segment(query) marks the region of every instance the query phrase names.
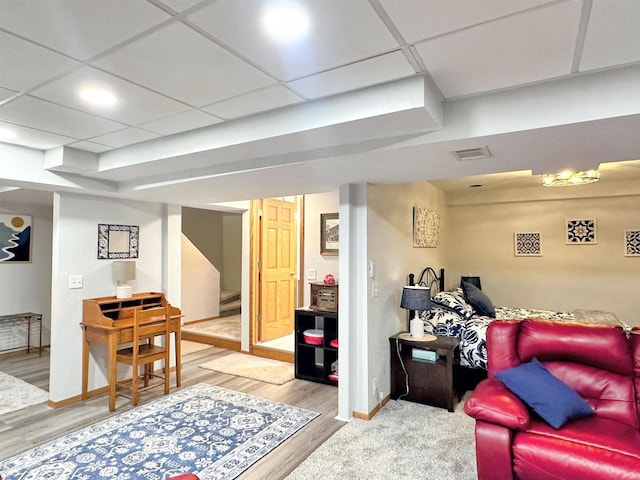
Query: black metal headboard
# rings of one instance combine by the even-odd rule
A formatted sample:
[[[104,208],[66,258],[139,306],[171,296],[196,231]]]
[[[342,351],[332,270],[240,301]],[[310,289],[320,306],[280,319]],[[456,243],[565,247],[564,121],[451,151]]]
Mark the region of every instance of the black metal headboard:
[[[427,267],[422,270],[417,282],[415,282],[415,275],[411,273],[408,276],[408,286],[417,285],[429,287],[432,295],[445,290],[445,272],[444,268],[441,268],[438,276],[433,268]]]

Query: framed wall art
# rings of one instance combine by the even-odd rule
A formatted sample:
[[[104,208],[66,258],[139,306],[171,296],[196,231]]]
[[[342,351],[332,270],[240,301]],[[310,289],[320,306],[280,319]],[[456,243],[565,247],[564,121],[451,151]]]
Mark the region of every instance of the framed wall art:
[[[339,249],[339,213],[328,213],[326,214],[321,214],[321,224],[320,231],[321,235],[320,244],[320,255],[333,256],[338,255]]]
[[[440,220],[439,216],[436,212],[426,208],[418,207],[413,207],[413,247],[418,248],[436,248],[439,243],[439,226]]]
[[[32,221],[31,216],[27,215],[11,214],[2,213],[0,216],[0,263],[15,263],[22,262],[26,263],[30,262],[32,227]]]
[[[625,244],[625,256],[640,256],[640,230],[624,230]]]
[[[124,225],[98,224],[98,259],[115,259],[138,258],[139,240],[139,226]]]
[[[566,244],[579,245],[597,244],[596,219],[568,219],[566,222]]]
[[[514,244],[515,250],[514,252],[515,256],[542,256],[541,243],[541,232],[516,232],[514,235]]]

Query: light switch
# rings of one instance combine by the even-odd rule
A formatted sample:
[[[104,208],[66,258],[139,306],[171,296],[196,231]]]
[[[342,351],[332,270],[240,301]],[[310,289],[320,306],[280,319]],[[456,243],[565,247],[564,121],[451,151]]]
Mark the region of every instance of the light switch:
[[[316,280],[317,276],[317,274],[316,269],[309,268],[308,270],[307,268],[307,280]]]
[[[68,278],[69,285],[69,289],[79,289],[83,288],[83,276],[81,275],[70,275]]]

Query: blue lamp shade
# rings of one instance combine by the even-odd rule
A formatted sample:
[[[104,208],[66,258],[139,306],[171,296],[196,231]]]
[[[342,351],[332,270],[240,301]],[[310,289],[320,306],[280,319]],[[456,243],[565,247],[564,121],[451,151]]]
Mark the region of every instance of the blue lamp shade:
[[[404,286],[402,296],[400,307],[405,309],[418,311],[425,310],[429,310],[431,307],[431,303],[430,288],[418,286]]]

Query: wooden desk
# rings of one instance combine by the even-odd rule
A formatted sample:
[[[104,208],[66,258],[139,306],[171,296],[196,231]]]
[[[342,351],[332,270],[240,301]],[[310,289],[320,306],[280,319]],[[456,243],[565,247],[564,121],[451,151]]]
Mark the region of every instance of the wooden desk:
[[[129,299],[119,299],[115,297],[103,297],[83,300],[83,320],[81,324],[83,331],[82,386],[82,399],[86,400],[88,395],[89,354],[92,342],[106,345],[108,352],[108,375],[109,407],[110,411],[115,410],[115,405],[117,374],[116,352],[119,345],[132,342],[133,333],[133,310],[140,307],[149,308],[167,305],[167,301],[163,293],[148,292],[135,294]],[[181,312],[178,308],[171,306],[171,331],[175,335],[176,384],[179,388],[181,381]]]

